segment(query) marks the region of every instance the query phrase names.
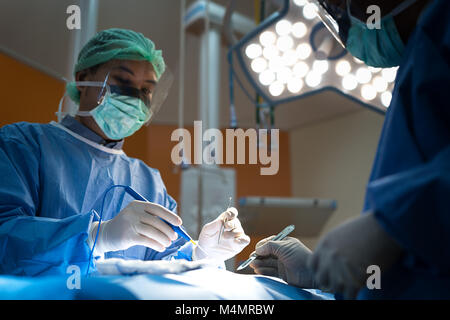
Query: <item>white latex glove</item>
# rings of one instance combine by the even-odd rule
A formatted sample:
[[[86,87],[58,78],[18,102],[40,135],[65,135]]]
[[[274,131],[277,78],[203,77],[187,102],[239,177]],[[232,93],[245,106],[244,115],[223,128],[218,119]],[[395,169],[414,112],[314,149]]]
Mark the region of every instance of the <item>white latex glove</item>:
[[[296,238],[288,237],[279,241],[270,241],[275,236],[271,236],[262,240],[257,243],[255,252],[259,256],[249,265],[253,269],[255,273],[263,275],[279,277],[291,285],[303,288],[316,288],[313,278],[313,274],[309,270],[306,265],[308,260],[312,253],[305,245]]]
[[[382,273],[386,271],[401,255],[403,250],[381,227],[372,214],[365,214],[342,225],[329,232],[318,244],[314,253],[308,261],[308,267],[315,273],[315,281],[322,287],[329,289],[327,291],[343,294],[345,299],[352,299],[356,297],[358,292],[366,283],[368,276],[367,271],[367,267],[371,265],[375,265],[379,266]]]
[[[160,252],[163,252],[178,236],[169,225],[157,217],[159,217],[177,226],[182,224],[182,219],[172,212],[160,205],[155,203],[140,201],[133,201],[112,219],[101,223],[100,231],[95,248],[95,255],[101,255],[106,252],[111,251],[124,250],[136,245],[142,245]],[[89,234],[89,242],[91,248],[97,233],[98,222],[94,222],[91,227]]]
[[[232,207],[220,214],[218,218],[204,226],[199,236],[198,244],[202,248],[195,247],[193,251],[193,259],[196,260],[207,258],[225,261],[233,257],[244,249],[250,242],[250,238],[245,233],[238,218],[238,210]],[[224,225],[223,232],[219,242],[219,235],[223,224]],[[201,249],[205,251],[204,253]]]

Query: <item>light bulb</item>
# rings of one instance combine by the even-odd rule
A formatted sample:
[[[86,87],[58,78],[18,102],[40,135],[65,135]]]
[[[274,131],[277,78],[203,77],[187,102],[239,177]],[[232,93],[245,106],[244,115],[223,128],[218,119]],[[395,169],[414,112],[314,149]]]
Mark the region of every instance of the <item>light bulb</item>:
[[[245,51],[246,54],[248,58],[253,59],[257,58],[258,57],[262,54],[262,49],[260,45],[258,44],[252,44],[248,45]]]
[[[316,5],[312,3],[309,3],[305,5],[303,9],[303,14],[306,19],[311,20],[316,17],[316,16],[318,9]]]
[[[279,56],[277,56],[269,60],[269,65],[268,67],[270,71],[277,73],[280,68],[284,67],[284,63],[282,58]]]
[[[305,6],[303,5],[307,4],[307,0],[294,0],[294,3],[298,6]]]
[[[267,68],[267,61],[263,58],[260,57],[253,60],[251,64],[251,67],[254,72],[259,73],[263,71]]]
[[[340,60],[336,65],[336,69],[335,67],[336,73],[340,76],[344,76],[348,74],[351,70],[351,66],[349,62],[345,60]]]
[[[356,75],[358,82],[362,84],[366,84],[367,83],[371,80],[372,76],[371,72],[365,67],[362,67],[357,70]]]
[[[390,104],[392,99],[392,93],[388,91],[386,91],[381,94],[381,100],[382,104],[386,107],[389,107]]]
[[[310,87],[315,87],[319,85],[322,79],[321,78],[321,74],[313,70],[312,71],[308,73],[305,79],[306,84]]]
[[[282,94],[285,88],[284,84],[278,81],[274,81],[269,87],[269,91],[272,96],[276,97]]]
[[[302,22],[298,22],[292,25],[292,32],[293,36],[297,38],[301,38],[306,35],[307,31],[307,29],[306,25]]]
[[[373,85],[378,92],[384,92],[388,88],[388,84],[386,80],[382,77],[380,76],[376,76],[373,81]]]
[[[329,66],[329,65],[328,61],[324,60],[315,60],[313,64],[313,69],[321,74],[323,74],[328,70]]]
[[[291,32],[292,26],[291,22],[290,22],[287,20],[283,19],[276,23],[275,28],[276,31],[279,36],[285,36],[289,34]]]
[[[263,49],[263,56],[268,60],[270,60],[278,55],[278,51],[279,52],[276,46],[272,45],[270,46],[268,46]]]
[[[382,69],[381,73],[384,79],[388,82],[392,82],[395,80],[397,72],[398,67],[394,67],[392,68],[388,68]]]
[[[309,67],[305,62],[301,61],[297,63],[296,63],[294,67],[293,68],[293,72],[294,76],[304,78],[309,71]]]
[[[282,58],[284,62],[284,64],[288,66],[292,66],[296,63],[298,59],[297,54],[295,50],[287,50],[282,56]]]
[[[266,86],[269,85],[274,82],[276,77],[274,72],[273,72],[270,70],[266,70],[262,72],[261,72],[259,76],[259,80],[261,84]]]
[[[294,43],[292,38],[289,36],[281,36],[283,37],[279,37],[277,41],[277,48],[281,51],[286,51],[292,48]]]
[[[274,45],[277,37],[275,33],[271,31],[265,31],[260,35],[259,39],[261,44],[266,47],[267,46]]]
[[[358,82],[355,76],[351,74],[348,74],[344,76],[342,80],[342,86],[347,90],[353,90],[357,87],[358,83]]]
[[[286,67],[281,67],[276,74],[277,76],[277,81],[279,81],[283,83],[287,83],[287,82],[292,75],[292,72],[290,68]]]
[[[296,93],[300,92],[300,91],[303,87],[303,82],[301,78],[290,78],[287,83],[287,88],[290,92],[295,94]]]
[[[367,85],[363,85],[361,89],[361,94],[364,99],[369,100],[369,101],[374,99],[376,97],[377,93],[374,87],[370,85],[366,84]]]
[[[310,45],[307,43],[302,43],[297,46],[296,51],[299,58],[303,60],[307,59],[310,55],[312,51]]]

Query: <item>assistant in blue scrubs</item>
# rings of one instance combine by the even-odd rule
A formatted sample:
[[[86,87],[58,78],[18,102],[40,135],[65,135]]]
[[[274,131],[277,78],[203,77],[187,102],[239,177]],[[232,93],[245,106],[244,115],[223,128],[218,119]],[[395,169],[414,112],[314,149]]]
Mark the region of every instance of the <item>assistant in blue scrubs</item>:
[[[382,290],[364,290],[361,294],[361,298],[450,298],[450,205],[448,201],[450,194],[450,100],[449,96],[450,82],[450,2],[446,0],[437,0],[431,2],[422,15],[407,45],[404,59],[398,71],[392,101],[387,113],[369,183],[365,203],[365,210],[372,210],[377,220],[392,237],[405,249],[406,255],[382,280]]]
[[[157,203],[172,211],[176,211],[176,203],[167,192],[158,170],[149,167],[141,161],[127,156],[122,149],[123,141],[106,143],[101,137],[70,116],[66,116],[61,123],[40,124],[23,122],[4,126],[0,130],[0,274],[24,275],[28,276],[66,274],[66,270],[69,265],[78,265],[84,273],[87,268],[91,249],[86,242],[90,223],[98,219],[94,211],[100,213],[102,202],[105,192],[110,186],[119,184],[130,186],[150,201]],[[106,253],[105,257],[116,257],[151,260],[176,258],[191,259],[192,253],[192,246],[180,237],[171,244],[166,251],[161,253],[142,246],[134,246],[126,250]],[[109,192],[103,214],[103,220],[111,219],[133,199],[118,187]]]

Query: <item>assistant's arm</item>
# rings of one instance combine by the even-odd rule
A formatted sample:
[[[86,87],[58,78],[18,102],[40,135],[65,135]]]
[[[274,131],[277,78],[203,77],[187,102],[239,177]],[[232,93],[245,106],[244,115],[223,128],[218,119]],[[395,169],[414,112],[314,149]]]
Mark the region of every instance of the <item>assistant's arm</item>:
[[[39,217],[37,211],[41,201],[40,197],[39,168],[40,149],[38,145],[26,137],[20,138],[10,136],[11,129],[1,128],[0,133],[0,269],[0,274],[24,275],[29,276],[59,274],[65,274],[69,265],[78,265],[82,272],[86,270],[90,251],[86,243],[87,231],[92,219],[92,214],[77,215],[62,219],[56,219],[45,217]]]

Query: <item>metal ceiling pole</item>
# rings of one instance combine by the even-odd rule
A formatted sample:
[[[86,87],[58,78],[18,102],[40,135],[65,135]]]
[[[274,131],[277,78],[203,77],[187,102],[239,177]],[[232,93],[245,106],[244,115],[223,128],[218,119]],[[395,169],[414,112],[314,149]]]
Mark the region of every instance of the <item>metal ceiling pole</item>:
[[[65,78],[68,80],[74,79],[73,71],[77,61],[78,55],[82,48],[97,32],[98,10],[99,4],[98,0],[78,0],[76,4],[80,9],[81,28],[69,31],[71,38],[69,45],[70,46],[67,64],[67,69]],[[65,110],[71,110],[75,107],[73,101],[69,99],[65,99]]]

